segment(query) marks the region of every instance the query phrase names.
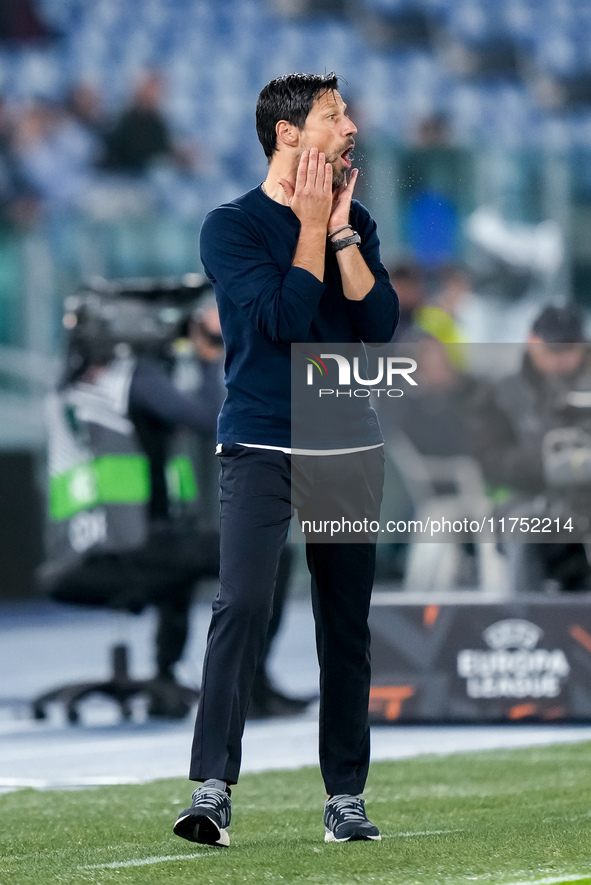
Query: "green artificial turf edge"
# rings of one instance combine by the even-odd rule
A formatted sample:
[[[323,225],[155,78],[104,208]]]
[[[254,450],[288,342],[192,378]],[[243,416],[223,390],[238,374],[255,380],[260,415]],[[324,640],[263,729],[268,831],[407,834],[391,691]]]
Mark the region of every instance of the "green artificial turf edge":
[[[325,796],[317,768],[244,775],[234,789],[230,849],[212,849],[179,839],[171,833],[177,813],[190,803],[191,784],[178,778],[140,785],[104,787],[77,791],[47,791],[22,790],[0,796],[0,885],[47,885],[51,883],[140,883],[144,885],[194,885],[204,883],[317,883],[321,885],[352,885],[356,883],[391,883],[395,885],[452,885],[475,882],[502,885],[539,882],[591,884],[591,742],[534,748],[424,757],[373,764],[365,796],[370,818],[381,828],[382,843],[324,844],[322,810]]]

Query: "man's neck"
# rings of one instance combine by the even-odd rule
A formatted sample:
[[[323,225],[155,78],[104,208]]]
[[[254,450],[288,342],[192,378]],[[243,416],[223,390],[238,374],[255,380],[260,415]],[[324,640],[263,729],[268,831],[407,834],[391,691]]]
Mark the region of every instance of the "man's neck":
[[[262,187],[265,194],[275,201],[283,205],[289,205],[287,197],[283,188],[279,183],[280,179],[285,179],[295,185],[297,166],[292,167],[286,163],[280,163],[276,161],[270,164],[267,177],[263,183]]]

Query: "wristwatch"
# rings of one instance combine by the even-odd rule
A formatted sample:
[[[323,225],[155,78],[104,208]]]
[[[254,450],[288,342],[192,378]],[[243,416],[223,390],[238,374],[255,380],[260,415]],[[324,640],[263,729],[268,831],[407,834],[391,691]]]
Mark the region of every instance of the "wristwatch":
[[[329,240],[332,251],[336,253],[337,252],[352,245],[360,245],[361,241],[361,238],[358,232],[353,230],[350,236],[335,240]]]

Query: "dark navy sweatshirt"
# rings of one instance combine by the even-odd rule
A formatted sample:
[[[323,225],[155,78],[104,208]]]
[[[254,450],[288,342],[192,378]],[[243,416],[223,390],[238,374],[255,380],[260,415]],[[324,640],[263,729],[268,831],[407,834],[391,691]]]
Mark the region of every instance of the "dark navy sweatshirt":
[[[360,202],[352,201],[350,221],[361,237],[361,251],[376,282],[362,302],[345,299],[336,256],[327,248],[324,279],[321,283],[311,272],[292,266],[301,224],[291,209],[267,197],[260,186],[209,213],[203,223],[200,240],[202,263],[215,291],[226,350],[225,377],[227,396],[218,419],[218,442],[291,447],[291,344],[310,343],[309,352],[316,343],[385,343],[391,340],[398,318],[398,300],[381,260],[375,222]],[[364,446],[381,442],[380,428],[366,399],[343,401],[347,416],[344,424],[320,431],[320,438],[311,433],[308,446],[327,449]]]

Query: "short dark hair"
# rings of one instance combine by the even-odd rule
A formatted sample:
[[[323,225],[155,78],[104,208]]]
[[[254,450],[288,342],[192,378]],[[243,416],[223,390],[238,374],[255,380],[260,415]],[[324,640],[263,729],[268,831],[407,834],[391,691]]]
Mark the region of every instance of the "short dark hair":
[[[408,262],[401,262],[392,266],[389,270],[389,276],[394,279],[413,282],[422,282],[423,278],[423,274],[420,265],[409,260]]]
[[[545,307],[535,320],[531,329],[532,333],[538,337],[546,344],[567,344],[585,342],[584,321],[583,315],[579,308],[573,305],[568,305],[563,307],[549,306]]]
[[[256,127],[259,140],[268,159],[275,153],[277,140],[276,126],[279,121],[284,120],[301,130],[317,97],[321,94],[338,88],[338,78],[335,72],[324,75],[295,73],[282,76],[269,82],[259,94],[256,109]]]

